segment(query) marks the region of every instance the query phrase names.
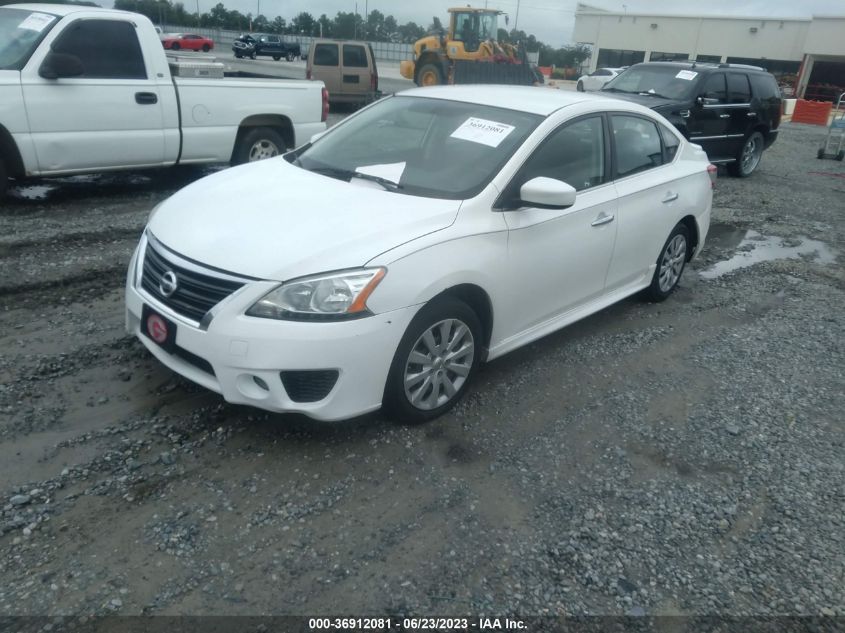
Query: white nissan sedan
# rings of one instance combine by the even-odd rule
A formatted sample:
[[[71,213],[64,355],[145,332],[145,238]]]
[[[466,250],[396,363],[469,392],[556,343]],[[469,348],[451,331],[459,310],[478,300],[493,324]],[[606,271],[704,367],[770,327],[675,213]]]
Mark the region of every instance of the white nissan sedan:
[[[676,287],[688,261],[701,250],[710,223],[713,169],[702,149],[684,140],[663,117],[644,107],[596,95],[537,88],[500,86],[447,86],[415,89],[375,102],[299,149],[280,157],[222,171],[191,184],[155,208],[129,266],[126,290],[126,326],[164,365],[232,401],[278,412],[299,412],[320,420],[344,419],[386,406],[397,421],[425,421],[450,410],[466,391],[480,363],[505,354],[642,290],[655,302],[667,298]]]

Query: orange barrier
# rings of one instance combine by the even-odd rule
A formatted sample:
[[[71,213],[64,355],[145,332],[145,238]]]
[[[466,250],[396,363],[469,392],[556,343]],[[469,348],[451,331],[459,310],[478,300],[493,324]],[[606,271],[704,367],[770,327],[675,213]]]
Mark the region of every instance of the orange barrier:
[[[793,122],[827,126],[829,117],[833,104],[830,102],[821,102],[798,99],[795,106],[791,121]]]
[[[550,77],[552,73],[552,67],[550,66],[538,66],[538,70],[546,77]]]

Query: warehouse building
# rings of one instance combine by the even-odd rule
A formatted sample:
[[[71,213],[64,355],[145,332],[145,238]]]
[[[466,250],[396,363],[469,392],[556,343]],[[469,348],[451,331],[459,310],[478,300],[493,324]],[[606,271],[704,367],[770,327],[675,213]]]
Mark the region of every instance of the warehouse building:
[[[592,46],[593,54],[585,72],[591,72],[599,67],[621,67],[644,61],[683,60],[717,63],[737,63],[761,66],[777,76],[785,91],[807,99],[832,100],[845,90],[845,16],[815,16],[800,18],[660,15],[609,11],[593,6],[579,3],[576,11],[573,41]]]

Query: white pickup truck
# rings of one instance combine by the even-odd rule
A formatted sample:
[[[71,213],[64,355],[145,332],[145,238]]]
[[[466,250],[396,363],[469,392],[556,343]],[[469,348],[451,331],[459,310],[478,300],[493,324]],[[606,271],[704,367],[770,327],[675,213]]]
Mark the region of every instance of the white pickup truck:
[[[271,156],[303,143],[325,129],[329,98],[321,82],[289,81],[270,79],[174,77],[154,25],[144,15],[77,5],[17,4],[0,7],[0,198],[6,192],[10,177],[15,179],[189,164],[229,162],[236,164]]]

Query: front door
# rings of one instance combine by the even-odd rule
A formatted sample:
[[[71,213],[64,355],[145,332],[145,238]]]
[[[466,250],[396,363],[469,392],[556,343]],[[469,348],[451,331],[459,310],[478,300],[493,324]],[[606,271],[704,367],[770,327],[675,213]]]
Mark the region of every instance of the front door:
[[[567,182],[578,191],[575,204],[570,208],[558,210],[524,207],[504,212],[509,231],[508,248],[508,283],[513,299],[507,307],[506,322],[513,323],[513,332],[522,332],[586,303],[602,294],[616,236],[616,191],[608,176],[608,160],[602,116],[592,115],[566,124],[551,134],[528,160],[504,194],[504,198],[517,197],[520,185],[535,177],[549,177]]]
[[[41,175],[76,170],[81,171],[136,166],[161,166],[165,159],[165,139],[163,111],[159,88],[146,66],[130,15],[126,20],[116,18],[102,19],[80,19],[64,28],[51,45],[52,51],[74,56],[80,60],[84,71],[80,77],[45,79],[38,75],[44,54],[34,56],[21,73],[24,101]]]

